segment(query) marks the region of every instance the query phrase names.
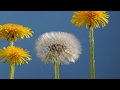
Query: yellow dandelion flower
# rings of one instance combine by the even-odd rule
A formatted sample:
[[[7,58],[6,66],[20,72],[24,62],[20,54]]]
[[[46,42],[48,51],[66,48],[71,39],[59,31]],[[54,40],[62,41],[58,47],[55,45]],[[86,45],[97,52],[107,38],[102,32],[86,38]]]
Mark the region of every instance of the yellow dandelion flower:
[[[14,41],[14,42],[20,37],[22,39],[24,39],[24,37],[29,38],[30,38],[30,35],[31,37],[33,33],[30,28],[22,26],[23,25],[14,24],[8,23],[10,24],[5,24],[0,26],[0,36],[3,40],[5,38],[9,41]]]
[[[0,49],[0,58],[4,58],[0,61],[3,62],[4,62],[4,63],[9,61],[11,64],[17,65],[21,64],[19,65],[24,64],[25,61],[28,65],[27,59],[28,61],[31,60],[30,55],[29,56],[28,51],[23,49],[23,48],[13,46],[9,46],[7,47],[2,48],[4,49]]]
[[[73,15],[71,20],[72,24],[76,24],[76,26],[80,27],[84,25],[85,23],[86,25],[87,30],[89,27],[90,29],[90,25],[92,28],[100,28],[100,24],[102,27],[107,26],[105,25],[109,23],[108,22],[107,18],[109,18],[109,16],[107,12],[105,11],[78,11],[73,13],[75,14]]]

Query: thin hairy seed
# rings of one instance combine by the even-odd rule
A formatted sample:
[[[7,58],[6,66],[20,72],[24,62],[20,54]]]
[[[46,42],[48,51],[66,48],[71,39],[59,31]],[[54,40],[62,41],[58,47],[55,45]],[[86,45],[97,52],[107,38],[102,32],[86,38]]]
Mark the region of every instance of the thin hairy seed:
[[[80,55],[82,50],[81,47],[80,43],[77,38],[73,35],[69,33],[65,32],[48,32],[50,33],[45,33],[43,34],[36,40],[35,47],[37,54],[37,55],[40,59],[46,63],[54,62],[55,61],[59,63],[59,64],[63,63],[68,64],[72,61],[70,60],[74,60],[74,62],[77,60]]]

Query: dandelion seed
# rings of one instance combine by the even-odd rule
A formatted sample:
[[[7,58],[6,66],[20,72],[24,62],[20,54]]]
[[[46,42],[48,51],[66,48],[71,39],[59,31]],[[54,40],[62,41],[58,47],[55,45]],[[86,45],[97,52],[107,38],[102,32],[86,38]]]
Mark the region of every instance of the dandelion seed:
[[[66,63],[64,64],[69,64],[71,62],[76,62],[74,61],[78,60],[79,56],[80,55],[82,50],[81,45],[77,38],[73,35],[69,33],[65,32],[48,32],[50,33],[45,33],[38,38],[35,43],[35,47],[37,54],[38,57],[43,61],[48,64],[48,63],[53,62],[57,62],[59,64]]]

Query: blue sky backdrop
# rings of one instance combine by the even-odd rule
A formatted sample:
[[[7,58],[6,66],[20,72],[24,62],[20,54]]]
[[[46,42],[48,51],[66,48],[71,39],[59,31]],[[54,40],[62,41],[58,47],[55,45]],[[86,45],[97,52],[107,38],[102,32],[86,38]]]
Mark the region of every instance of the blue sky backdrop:
[[[14,43],[15,46],[19,46],[30,51],[30,55],[32,56],[32,60],[28,62],[30,63],[29,64],[19,65],[15,67],[15,79],[54,79],[54,68],[53,64],[49,64],[47,65],[42,62],[36,55],[35,49],[34,48],[35,44],[35,40],[42,34],[46,32],[56,31],[60,31],[67,32],[73,34],[78,38],[81,43],[82,47],[82,53],[76,63],[70,63],[69,65],[65,65],[65,64],[59,67],[60,77],[60,79],[90,79],[90,63],[89,34],[89,30],[84,26],[80,28],[77,27],[70,22],[71,19],[74,11],[0,11],[0,25],[2,25],[8,23],[24,25],[24,26],[29,27],[34,31],[33,37],[32,37],[28,39],[21,40],[21,39]],[[107,11],[110,15],[109,22],[106,27],[94,29],[95,57],[95,71],[96,79],[120,79],[120,28],[120,22],[119,24],[120,18],[120,11]],[[6,63],[0,63],[0,79],[9,79],[9,64],[8,62]],[[6,40],[2,41],[1,39],[0,44],[0,48],[7,47],[9,44]]]

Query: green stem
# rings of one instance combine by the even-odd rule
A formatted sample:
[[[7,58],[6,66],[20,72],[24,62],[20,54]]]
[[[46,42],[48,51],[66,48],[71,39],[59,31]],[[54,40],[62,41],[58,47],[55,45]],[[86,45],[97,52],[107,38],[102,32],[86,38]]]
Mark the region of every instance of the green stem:
[[[14,44],[14,42],[12,40],[10,43],[10,46],[13,46]]]
[[[54,67],[55,75],[55,79],[59,79],[59,66],[57,62],[54,62]]]
[[[90,65],[91,69],[91,79],[95,79],[95,66],[94,61],[95,63],[94,58],[94,42],[93,29],[94,28],[90,27],[90,37],[89,35],[90,41],[90,59],[91,67]]]
[[[14,64],[10,63],[10,79],[14,79],[14,72],[15,68]]]
[[[14,77],[15,65],[11,63],[10,64],[10,79],[14,79]],[[14,44],[12,40],[10,43],[10,46],[13,46]]]

